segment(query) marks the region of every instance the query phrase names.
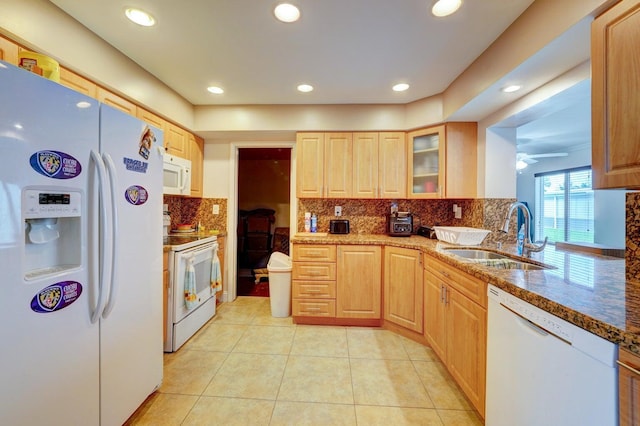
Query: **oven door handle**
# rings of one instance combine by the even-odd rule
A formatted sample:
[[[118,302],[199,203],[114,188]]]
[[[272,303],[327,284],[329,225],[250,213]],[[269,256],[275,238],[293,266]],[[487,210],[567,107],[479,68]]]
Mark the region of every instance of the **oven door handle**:
[[[217,248],[217,244],[207,244],[206,246],[202,247],[196,247],[179,253],[179,255],[182,259],[186,259],[189,257],[194,257],[207,252],[213,252]]]

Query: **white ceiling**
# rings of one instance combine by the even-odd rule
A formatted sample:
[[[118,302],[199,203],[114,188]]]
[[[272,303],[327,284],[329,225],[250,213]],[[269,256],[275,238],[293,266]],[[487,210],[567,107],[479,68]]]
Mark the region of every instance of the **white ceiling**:
[[[458,13],[446,18],[436,18],[429,12],[434,0],[293,0],[301,9],[302,17],[297,23],[285,24],[275,20],[272,11],[278,0],[50,0],[56,5],[158,78],[194,105],[223,104],[313,104],[404,103],[442,93],[534,0],[465,0]],[[124,8],[132,6],[142,8],[154,15],[158,24],[150,29],[138,26],[125,19]],[[391,86],[399,82],[408,82],[412,87],[405,93],[392,92]],[[296,85],[307,82],[316,88],[312,93],[297,93]],[[222,86],[226,93],[218,96],[207,93],[206,88],[212,85]]]

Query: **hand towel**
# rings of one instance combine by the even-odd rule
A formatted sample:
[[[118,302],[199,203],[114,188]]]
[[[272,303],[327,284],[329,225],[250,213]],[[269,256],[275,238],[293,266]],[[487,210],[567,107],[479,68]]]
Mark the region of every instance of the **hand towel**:
[[[195,308],[198,304],[197,297],[195,270],[193,263],[193,259],[189,259],[187,262],[187,267],[185,273],[184,287],[184,291],[185,305],[188,310]]]
[[[213,255],[211,265],[211,278],[210,284],[212,292],[218,292],[222,291],[222,279],[220,267],[220,262],[218,256],[218,250],[216,249]]]

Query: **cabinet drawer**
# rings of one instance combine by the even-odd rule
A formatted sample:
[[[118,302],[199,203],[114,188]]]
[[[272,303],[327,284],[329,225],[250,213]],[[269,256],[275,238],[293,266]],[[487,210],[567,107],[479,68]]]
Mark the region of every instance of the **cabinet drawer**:
[[[325,281],[336,280],[336,263],[302,262],[294,262],[293,265],[292,280],[300,280]]]
[[[336,313],[336,304],[334,299],[293,299],[292,306],[293,316],[303,316],[326,317],[335,317]]]
[[[336,262],[336,245],[301,245],[295,244],[293,252],[293,261],[306,261],[329,262]]]
[[[292,298],[317,298],[336,299],[336,281],[314,281],[294,280],[292,284]]]
[[[443,280],[464,295],[481,306],[487,308],[486,283],[459,270],[435,259],[427,255],[424,255],[424,264],[426,268],[433,272],[436,277]]]

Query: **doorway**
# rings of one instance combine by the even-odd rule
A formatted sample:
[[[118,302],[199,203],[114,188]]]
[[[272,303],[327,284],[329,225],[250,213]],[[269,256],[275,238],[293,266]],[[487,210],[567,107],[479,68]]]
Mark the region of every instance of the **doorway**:
[[[272,251],[288,252],[289,231],[296,221],[295,190],[295,142],[245,142],[231,144],[231,161],[234,179],[231,180],[228,226],[229,231],[229,267],[228,272],[229,284],[227,294],[223,295],[223,301],[233,301],[239,295],[268,295],[268,282],[267,263]]]

